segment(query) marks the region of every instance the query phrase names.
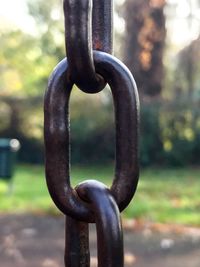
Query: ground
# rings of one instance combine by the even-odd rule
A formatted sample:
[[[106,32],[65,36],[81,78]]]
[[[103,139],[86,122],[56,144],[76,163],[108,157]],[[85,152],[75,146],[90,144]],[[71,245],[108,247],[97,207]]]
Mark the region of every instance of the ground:
[[[29,215],[0,215],[0,258],[1,266],[6,267],[64,267],[63,259],[64,241],[64,218],[61,216],[54,217],[41,215]],[[125,246],[125,266],[142,267],[200,267],[200,229],[195,228],[171,227],[147,224],[139,227],[132,221],[125,224],[124,242]],[[91,245],[91,267],[96,266],[96,239],[94,227],[91,227],[91,233],[90,237]]]

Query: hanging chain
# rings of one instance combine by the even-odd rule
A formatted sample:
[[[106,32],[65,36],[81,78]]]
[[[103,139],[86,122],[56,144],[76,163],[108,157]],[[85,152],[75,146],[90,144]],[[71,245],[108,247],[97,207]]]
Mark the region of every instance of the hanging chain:
[[[96,73],[93,56],[93,49],[103,51],[108,53],[112,53],[112,0],[93,0],[64,0],[65,26],[65,33],[66,49],[69,66],[69,75],[71,80],[80,88],[84,91],[90,93],[95,93],[101,90],[105,87],[105,80],[100,75]]]
[[[55,204],[66,216],[65,267],[90,267],[88,228],[88,223],[95,223],[97,228],[98,262],[98,267],[123,267],[123,242],[120,217],[119,212],[125,209],[133,197],[137,187],[139,173],[138,162],[138,136],[139,102],[136,84],[130,72],[124,64],[111,55],[112,51],[112,0],[64,0],[65,28],[65,35],[67,58],[63,59],[56,67],[50,77],[44,100],[44,126],[45,148],[46,182],[51,196]],[[89,93],[97,93],[105,87],[108,82],[112,92],[115,111],[116,145],[115,176],[110,190],[99,181],[87,180],[73,189],[70,183],[70,162],[69,100],[74,83],[83,91]]]

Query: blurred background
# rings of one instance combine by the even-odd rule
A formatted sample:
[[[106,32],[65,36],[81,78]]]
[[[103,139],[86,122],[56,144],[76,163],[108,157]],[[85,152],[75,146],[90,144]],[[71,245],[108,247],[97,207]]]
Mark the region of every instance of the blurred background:
[[[135,198],[123,215],[131,225],[144,225],[146,222],[185,225],[196,227],[200,226],[200,74],[200,0],[116,0],[114,18],[114,54],[129,67],[138,85],[141,107],[140,150],[141,178]],[[21,147],[17,155],[18,160],[13,178],[0,181],[0,212],[4,214],[22,213],[47,214],[58,214],[47,192],[44,175],[43,112],[43,98],[49,75],[57,63],[65,57],[63,16],[62,1],[54,0],[45,1],[41,0],[0,0],[0,137],[19,140]],[[72,180],[74,185],[82,180],[92,178],[100,180],[110,185],[112,181],[115,155],[114,143],[115,135],[112,97],[108,88],[98,94],[90,95],[81,92],[78,88],[74,88],[70,102],[71,124]]]
[[[157,165],[170,166],[199,165],[200,135],[199,104],[200,100],[199,63],[199,44],[200,4],[198,0],[177,1],[173,0],[131,1],[117,0],[115,4],[115,38],[114,43],[115,55],[123,61],[130,69],[134,76],[138,86],[141,102],[141,166],[148,166]],[[0,31],[1,35],[0,74],[0,133],[0,137],[17,138],[20,142],[19,161],[25,163],[41,164],[44,160],[43,151],[43,112],[42,107],[43,97],[49,75],[56,64],[65,56],[64,39],[63,14],[61,1],[52,0],[47,3],[43,1],[10,0],[1,2],[1,18]],[[109,163],[114,160],[113,136],[113,120],[112,101],[108,89],[95,96],[89,96],[78,90],[74,90],[71,103],[72,153],[72,163]]]

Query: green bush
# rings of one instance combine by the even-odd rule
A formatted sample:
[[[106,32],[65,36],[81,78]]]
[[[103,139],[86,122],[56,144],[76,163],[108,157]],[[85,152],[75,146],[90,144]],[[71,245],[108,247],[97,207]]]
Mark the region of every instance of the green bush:
[[[166,102],[161,100],[147,103],[141,103],[140,143],[140,162],[142,166],[157,165],[182,166],[189,164],[199,164],[200,146],[200,110],[198,104],[189,104],[185,101]],[[71,157],[73,163],[79,163],[90,164],[88,163],[102,164],[114,161],[115,153],[115,128],[113,110],[110,96],[105,97],[110,101],[102,101],[101,97],[94,97],[90,98],[81,96],[75,94],[75,98],[72,96],[71,107]],[[44,154],[41,100],[37,105],[32,104],[26,105],[23,109],[23,102],[15,103],[15,108],[18,112],[13,112],[16,123],[4,123],[0,129],[0,137],[18,138],[21,143],[21,148],[18,155],[21,162],[40,163],[44,163]],[[29,99],[30,104],[32,99]]]
[[[169,165],[182,166],[188,164],[199,164],[200,146],[200,111],[197,103],[189,103],[186,101],[179,102],[175,101],[174,102],[163,105],[160,118],[160,123],[162,130],[162,136],[164,151],[164,155],[165,163]]]
[[[146,166],[159,163],[163,160],[163,149],[160,124],[159,125],[160,103],[158,102],[151,104],[153,103],[148,104],[142,103],[141,106],[140,139],[140,161],[141,165]]]

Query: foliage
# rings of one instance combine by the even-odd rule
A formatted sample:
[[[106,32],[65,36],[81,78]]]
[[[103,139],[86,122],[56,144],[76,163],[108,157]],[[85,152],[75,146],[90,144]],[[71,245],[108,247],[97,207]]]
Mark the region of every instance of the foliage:
[[[61,13],[61,8],[56,1],[53,0],[46,2],[38,0],[33,3],[33,1],[29,1],[29,11],[35,20],[37,32],[28,34],[19,30],[15,31],[11,30],[6,32],[2,32],[0,36],[1,47],[0,56],[0,112],[0,137],[18,138],[22,145],[19,155],[20,160],[37,163],[43,161],[43,118],[42,99],[49,75],[54,67],[64,56],[63,27],[60,19]]]
[[[200,116],[199,105],[192,105],[187,102],[179,102],[175,101],[167,105],[164,105],[162,114],[160,120],[162,131],[163,144],[165,152],[165,161],[170,165],[178,165],[185,166],[186,164],[190,164],[194,165],[199,164],[200,142],[200,123],[199,118]]]
[[[114,132],[114,121],[113,108],[111,104],[111,94],[109,90],[105,90],[97,95],[88,95],[85,98],[85,94],[81,94],[78,90],[73,90],[71,102],[71,134],[72,156],[72,161],[76,163],[89,163],[94,162],[98,164],[113,161],[114,157],[115,146],[114,141],[115,137]]]
[[[200,55],[199,51],[200,39],[199,37],[179,52],[174,61],[174,66],[173,74],[170,81],[165,84],[164,95],[166,95],[162,104],[162,109],[160,117],[160,126],[162,130],[162,139],[165,152],[164,156],[166,164],[174,165],[199,164],[200,141],[199,129],[200,131],[200,123],[199,119],[200,115],[200,82],[199,77],[200,65],[199,63]]]
[[[62,9],[62,1],[51,0],[47,2],[40,0],[32,1],[28,0],[28,6],[30,15],[32,16],[35,22],[37,29],[37,37],[42,57],[51,58],[55,60],[54,65],[50,65],[52,71],[52,66],[54,67],[64,56],[64,31]]]
[[[195,165],[199,165],[200,143],[200,113],[199,104],[189,103],[188,102],[175,99],[174,101],[160,101],[152,104],[141,106],[141,135],[140,146],[141,152],[140,157],[141,157],[140,161],[143,166],[150,165],[159,165],[178,166]]]
[[[2,47],[0,54],[1,67],[0,72],[1,77],[0,86],[0,90],[1,98],[5,96],[7,97],[16,95],[19,97],[23,97],[28,95],[35,94],[38,90],[38,80],[42,74],[43,69],[41,68],[41,64],[43,59],[41,59],[41,52],[39,48],[35,39],[31,36],[25,34],[20,31],[11,32],[2,33],[0,36],[1,47]]]
[[[160,102],[157,102],[152,105],[152,103],[146,104],[142,103],[141,106],[141,116],[140,137],[140,162],[142,166],[154,165],[158,164],[163,163],[163,150],[162,139],[160,123],[159,124],[160,109],[161,105]]]
[[[142,171],[138,188],[135,197],[127,209],[123,213],[124,217],[129,218],[134,218],[139,220],[156,222],[185,224],[192,225],[199,225],[200,220],[199,203],[199,194],[200,182],[199,178],[200,170],[191,168],[185,169],[146,169]],[[8,185],[4,182],[0,180],[0,212],[14,213],[25,212],[43,213],[54,214],[58,214],[58,211],[55,207],[47,191],[44,175],[44,168],[39,166],[18,166],[13,181],[13,191],[8,194]],[[73,186],[86,179],[97,179],[109,185],[112,183],[113,171],[113,166],[108,165],[98,166],[88,166],[72,166],[71,178]]]
[[[199,132],[199,101],[200,97],[199,76],[200,65],[199,56],[199,38],[179,53],[173,63],[168,61],[170,68],[166,69],[167,75],[171,74],[169,81],[165,78],[165,84],[162,88],[162,96],[153,96],[159,93],[163,82],[163,69],[162,62],[165,33],[163,8],[166,1],[158,1],[151,0],[134,1],[126,0],[125,7],[127,23],[126,42],[126,62],[133,72],[139,87],[141,100],[140,159],[143,166],[166,164],[171,165],[199,164],[200,139]],[[64,43],[62,5],[56,0],[45,2],[41,0],[33,1],[29,0],[29,11],[35,22],[37,33],[28,34],[21,31],[2,32],[0,36],[1,47],[0,60],[0,137],[16,138],[20,140],[22,147],[19,153],[19,158],[22,162],[41,163],[44,157],[43,136],[43,96],[47,83],[48,77],[54,67],[64,56]],[[100,94],[92,96],[81,93],[78,89],[74,88],[70,102],[72,157],[72,162],[79,163],[102,163],[114,161],[115,147],[114,121],[112,100],[109,90],[105,90]]]

